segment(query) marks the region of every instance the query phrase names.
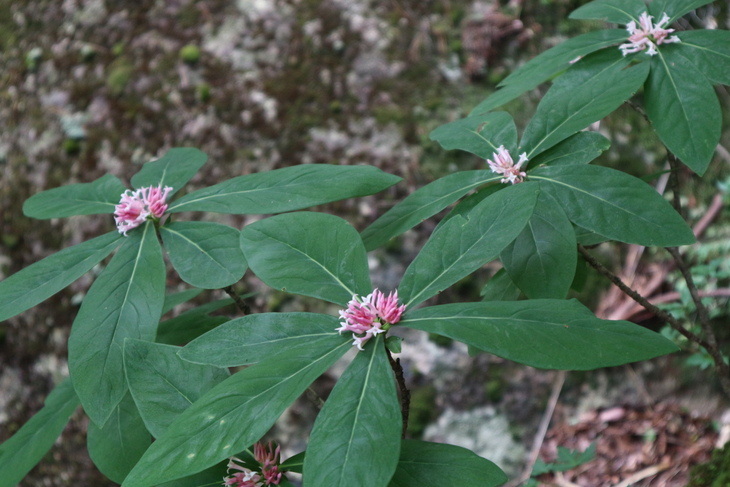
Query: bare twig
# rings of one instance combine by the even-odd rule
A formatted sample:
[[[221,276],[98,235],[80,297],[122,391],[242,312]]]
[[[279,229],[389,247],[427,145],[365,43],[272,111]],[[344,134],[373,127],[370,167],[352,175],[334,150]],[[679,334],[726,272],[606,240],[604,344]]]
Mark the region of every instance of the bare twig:
[[[385,347],[390,364],[395,376],[400,392],[401,409],[402,417],[402,438],[405,439],[407,431],[409,417],[410,403],[410,392],[407,388],[402,367],[400,363],[400,359],[394,359],[389,349],[385,345]]]
[[[613,487],[628,487],[644,479],[655,475],[672,466],[670,462],[667,461],[644,469],[640,471],[635,473]]]
[[[232,286],[227,286],[222,289],[234,300],[234,302],[241,312],[245,315],[251,314],[251,310],[247,303],[236,293]]]

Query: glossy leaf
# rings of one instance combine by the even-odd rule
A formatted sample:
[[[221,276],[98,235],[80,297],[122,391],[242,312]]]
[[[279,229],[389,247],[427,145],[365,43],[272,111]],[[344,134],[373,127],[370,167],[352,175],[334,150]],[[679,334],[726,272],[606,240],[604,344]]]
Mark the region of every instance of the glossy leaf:
[[[168,186],[173,188],[168,198],[176,193],[194,176],[207,160],[207,155],[196,148],[172,148],[158,159],[144,164],[139,172],[132,177],[131,184],[136,189],[148,186]]]
[[[341,305],[346,304],[355,293],[365,295],[371,293],[369,273],[365,248],[357,231],[343,219],[323,213],[298,212],[270,217],[247,226],[241,232],[241,247],[251,269],[265,283],[274,288],[291,293],[320,298]]]
[[[558,203],[550,197],[542,193],[538,197],[533,213],[524,229],[500,254],[500,259],[511,279],[524,293],[529,299],[548,298],[562,299],[566,297],[575,274],[577,254],[576,249],[576,240],[572,225]]]
[[[648,246],[676,246],[694,243],[694,235],[686,223],[664,198],[646,183],[623,172],[600,166],[586,165],[582,166],[558,166],[538,168],[530,173],[530,179],[539,181],[541,189],[558,201],[570,220],[584,228],[614,240]]]
[[[103,214],[108,213],[110,217],[110,221],[123,192],[127,189],[120,180],[110,173],[90,183],[80,183],[63,186],[38,193],[26,200],[23,206],[23,211],[26,216],[38,219],[46,219],[67,217],[77,215]]]
[[[640,15],[647,11],[647,7],[643,0],[594,0],[573,11],[568,17],[572,19],[599,20],[620,24],[627,24],[633,20],[638,24]],[[627,32],[626,37],[629,37]]]
[[[23,269],[0,282],[0,322],[33,307],[61,290],[79,278],[112,252],[115,248],[121,244],[122,237],[116,231],[104,235],[62,250],[43,259]]]
[[[402,301],[409,307],[415,306],[456,282],[498,256],[501,251],[521,232],[533,211],[538,191],[535,184],[521,183],[504,189],[485,199],[470,211],[466,218],[458,216],[452,218],[438,230],[434,232],[406,271],[398,290]]]
[[[286,212],[344,199],[374,194],[397,183],[401,178],[385,173],[373,166],[339,166],[323,164],[306,164],[238,177],[189,194],[172,203],[169,208],[168,212],[195,211],[206,211],[231,214],[262,214]]]
[[[652,68],[645,89],[645,101],[646,113],[662,143],[684,163],[698,175],[704,174],[710,162],[720,138],[722,118],[720,106],[713,88],[704,76],[698,76],[694,64],[684,57],[680,49],[671,49],[678,46],[668,45],[659,50],[659,54],[652,57],[651,64]]]
[[[44,456],[51,448],[60,435],[79,404],[79,402],[70,379],[66,380],[55,387],[45,400],[44,407],[22,426],[15,434],[0,445],[0,487],[15,487],[25,476]]]
[[[497,151],[499,146],[503,145],[510,151],[515,150],[517,143],[517,129],[511,116],[505,112],[490,112],[485,114],[474,115],[440,126],[430,133],[429,138],[437,142],[446,150],[459,149],[476,155],[484,159],[491,158],[492,154]]]
[[[350,347],[350,341],[343,341],[338,347],[302,355],[292,355],[285,361],[277,357],[257,364],[240,371],[216,386],[175,419],[163,436],[157,439],[123,483],[123,487],[148,487],[196,473],[248,447],[262,437],[291,403],[318,377],[339,359]]]
[[[172,264],[182,280],[193,286],[205,289],[216,289],[226,287],[239,281],[243,277],[247,266],[239,245],[240,232],[229,226],[211,222],[175,222],[159,227],[165,248]]]
[[[590,55],[572,67],[556,81],[540,102],[535,114],[525,129],[521,143],[520,151],[527,151],[528,159],[546,150],[612,112],[639,89],[649,73],[649,65],[643,63],[631,68],[627,68],[632,58],[624,58],[617,49],[603,51]]]
[[[380,247],[394,237],[403,233],[424,220],[434,215],[475,188],[488,183],[500,180],[501,176],[493,173],[488,170],[475,170],[473,171],[462,171],[451,174],[436,180],[410,194],[404,199],[389,210],[362,232],[362,239],[368,251]]]
[[[151,436],[145,427],[144,423],[131,396],[127,393],[122,400],[114,409],[109,421],[101,428],[90,422],[88,428],[87,446],[89,451],[89,455],[96,466],[102,473],[114,482],[121,483],[152,442]]]
[[[695,68],[705,75],[713,84],[719,84],[730,85],[730,50],[730,31],[724,30],[696,30],[681,32],[681,43],[677,44],[676,48],[683,56],[692,61]]]
[[[374,487],[387,486],[398,464],[402,419],[393,376],[383,344],[382,334],[367,343],[363,352],[359,352],[338,381],[317,417],[311,433],[303,468],[304,487],[316,487],[320,486],[339,487],[363,486]]]
[[[180,359],[177,353],[181,348],[128,338],[124,343],[124,363],[126,376],[132,396],[147,429],[154,437],[159,438],[177,416],[214,386],[226,379],[230,375],[227,369],[191,363]]]
[[[219,367],[232,367],[252,364],[277,356],[285,359],[289,354],[303,352],[310,348],[318,350],[337,347],[343,339],[334,329],[339,328],[340,319],[334,316],[311,313],[260,313],[237,318],[226,323],[187,344],[178,354],[184,360],[200,364],[207,364]]]
[[[610,29],[590,32],[567,40],[535,57],[516,71],[511,74],[499,84],[500,89],[491,95],[472,110],[471,115],[488,112],[516,98],[522,94],[534,88],[571,66],[570,62],[581,56],[584,56],[605,47],[624,42],[627,37],[626,29]]]
[[[164,300],[165,284],[165,268],[161,250],[152,221],[130,233],[103,273],[96,279],[84,300],[73,324],[69,340],[69,367],[76,391],[89,417],[98,425],[103,426],[127,390],[123,369],[122,349],[125,338],[154,339]]]
[[[643,360],[678,351],[678,347],[662,336],[630,322],[601,320],[576,300],[542,300],[460,303],[429,307],[411,311],[399,325],[445,336],[482,350],[513,361],[538,368],[566,370],[587,370],[618,365]]]
[[[177,316],[164,321],[159,324],[157,331],[156,343],[175,345],[182,345],[202,335],[229,320],[227,316],[210,316],[209,313],[233,304],[233,300],[229,298],[225,299],[213,301],[184,312]]]
[[[712,3],[712,0],[653,0],[649,5],[649,10],[652,15],[654,15],[656,22],[660,19],[663,13],[667,13],[670,18],[670,23],[673,22],[685,14],[695,9],[707,4]]]
[[[582,131],[571,136],[554,146],[541,153],[529,161],[529,167],[536,167],[542,165],[550,165],[554,166],[561,165],[587,164],[595,159],[610,147],[610,142],[603,136],[597,132],[587,131]]]
[[[480,295],[483,301],[515,301],[521,296],[521,291],[506,272],[503,267],[489,279],[480,292]]]
[[[462,487],[467,486],[496,487],[505,483],[508,479],[502,470],[492,462],[477,455],[470,450],[454,445],[413,440],[403,440],[398,465],[389,487]]]

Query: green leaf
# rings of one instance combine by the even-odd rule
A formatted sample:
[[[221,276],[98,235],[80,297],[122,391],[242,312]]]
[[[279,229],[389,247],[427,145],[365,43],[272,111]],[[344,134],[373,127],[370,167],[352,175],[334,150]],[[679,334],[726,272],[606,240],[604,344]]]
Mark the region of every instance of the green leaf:
[[[127,391],[124,375],[122,349],[125,337],[154,340],[164,300],[165,282],[165,267],[160,246],[152,222],[148,223],[131,233],[107,267],[92,285],[74,321],[69,339],[69,368],[74,385],[85,411],[96,424],[103,426]]]
[[[590,246],[599,244],[610,240],[604,236],[581,227],[577,225],[574,225],[574,231],[576,236],[576,240],[578,244],[585,246]]]
[[[667,13],[670,18],[670,24],[687,13],[695,9],[712,2],[714,0],[652,0],[649,5],[649,12],[655,17],[653,21],[659,21],[663,13]]]
[[[582,166],[557,166],[540,168],[530,172],[530,179],[539,181],[541,189],[558,201],[570,220],[584,228],[614,240],[648,246],[676,246],[694,243],[694,235],[686,223],[667,201],[650,186],[642,181],[623,172],[600,166],[586,165]]]
[[[383,337],[379,335],[366,345],[364,351],[358,354],[339,379],[318,416],[313,427],[304,461],[303,474],[304,487],[342,487],[361,486],[376,487],[387,486],[398,464],[402,423],[401,413],[393,376],[383,344]]]
[[[585,131],[581,131],[571,136],[554,146],[541,153],[529,161],[529,167],[536,167],[542,165],[550,165],[554,166],[561,165],[586,164],[594,160],[610,147],[610,142],[603,136],[597,132]]]
[[[572,19],[593,20],[600,20],[620,24],[627,24],[632,21],[638,22],[641,14],[647,11],[647,7],[643,0],[595,0],[573,11],[568,17]],[[628,39],[628,32],[626,36]]]
[[[587,57],[572,67],[556,81],[540,102],[534,116],[524,131],[520,151],[527,151],[528,159],[542,152],[612,112],[639,89],[648,75],[649,65],[643,63],[631,68],[626,68],[632,59],[621,56],[619,49],[601,51]]]
[[[572,225],[558,203],[542,192],[538,197],[532,216],[523,230],[512,243],[501,252],[500,259],[511,279],[524,293],[529,299],[548,298],[562,299],[566,297],[575,274],[577,254],[575,233]]]
[[[624,42],[627,37],[626,29],[610,29],[590,32],[570,39],[540,54],[511,74],[500,83],[500,89],[491,95],[477,106],[471,113],[472,115],[488,112],[516,98],[522,94],[536,87],[570,66],[570,62],[579,57],[609,46]]]
[[[305,455],[306,451],[304,451],[290,457],[286,460],[280,464],[281,470],[288,471],[298,473],[302,473]]]
[[[284,359],[292,353],[296,354],[309,348],[318,349],[336,348],[344,339],[335,331],[339,326],[340,321],[337,317],[312,313],[260,313],[237,318],[226,323],[187,344],[178,354],[184,360],[200,364],[207,364],[219,367],[233,367],[252,364],[269,358],[278,356]]]
[[[43,407],[12,436],[0,445],[0,487],[15,487],[25,476],[43,457],[53,445],[62,432],[77,407],[79,402],[70,379],[66,379],[51,392],[46,399]]]
[[[3,321],[24,311],[38,304],[61,290],[79,278],[112,252],[121,243],[122,237],[115,231],[62,250],[39,261],[23,269],[0,282],[0,321]]]
[[[552,463],[546,463],[540,459],[537,460],[533,468],[531,476],[535,476],[550,472],[561,472],[570,470],[591,461],[595,458],[596,448],[596,443],[594,442],[582,452],[571,450],[561,446],[557,446],[558,454],[557,461]]]
[[[686,58],[693,61],[695,68],[701,72],[714,84],[730,85],[730,48],[730,31],[724,30],[696,30],[681,32],[681,42],[674,47]]]
[[[161,158],[144,164],[139,172],[132,177],[131,184],[136,189],[149,186],[169,186],[173,188],[170,197],[179,191],[197,172],[207,161],[207,155],[196,148],[171,148]]]
[[[515,301],[521,296],[521,291],[506,272],[504,268],[502,268],[493,275],[481,290],[480,295],[483,301]]]
[[[495,487],[504,484],[508,479],[502,470],[492,462],[477,455],[468,449],[453,445],[413,440],[403,440],[399,462],[395,473],[388,487],[461,487],[466,486]]]
[[[576,299],[568,300],[542,300],[460,303],[428,307],[409,312],[406,319],[401,321],[399,325],[445,336],[498,356],[537,368],[567,370],[586,370],[619,365],[652,358],[677,351],[678,347],[662,336],[632,323],[624,321],[611,321],[598,319]]]
[[[114,213],[115,207],[119,202],[122,194],[126,189],[120,180],[110,173],[90,183],[72,184],[48,190],[34,195],[24,202],[23,211],[26,216],[38,219],[44,219],[59,218],[77,215],[84,215],[108,213],[110,217]]]
[[[216,185],[193,192],[172,203],[168,209],[171,213],[185,211],[206,211],[233,214],[262,214],[286,212],[344,199],[374,194],[397,183],[402,178],[382,172],[379,168],[368,166],[338,166],[323,164],[304,164],[266,172],[237,177]]]
[[[492,182],[500,180],[501,176],[495,174],[488,170],[474,170],[457,172],[436,180],[410,194],[404,199],[389,210],[362,232],[362,239],[368,251],[380,247],[394,237],[401,234],[426,219],[434,215],[476,187]]]
[[[284,360],[276,357],[249,367],[233,375],[212,389],[174,420],[165,433],[155,441],[123,483],[123,487],[148,487],[198,472],[250,446],[264,435],[288,406],[318,377],[337,361],[350,347],[349,341],[344,341],[334,349],[314,350],[307,354],[293,355]]]
[[[517,143],[517,129],[511,116],[505,112],[492,112],[470,116],[441,126],[432,131],[429,136],[430,139],[436,141],[446,150],[458,149],[472,153],[484,159],[491,158],[493,152],[497,152],[498,148],[503,145],[509,150],[515,150]]]
[[[161,483],[156,487],[217,487],[222,484],[222,478],[226,475],[226,471],[228,460],[226,460],[195,474],[181,478],[168,482]],[[277,485],[284,487],[284,480],[282,477],[282,482]]]
[[[87,444],[89,455],[96,466],[102,473],[114,482],[121,483],[152,442],[151,436],[145,427],[144,423],[131,396],[127,393],[122,400],[114,409],[109,421],[101,428],[90,422],[88,428],[88,435]]]
[[[683,56],[677,45],[661,46],[658,55],[652,57],[651,64],[652,68],[645,89],[645,101],[646,113],[662,143],[686,165],[700,176],[706,171],[720,138],[722,121],[721,109],[713,88],[704,76],[697,76],[695,65]]]
[[[124,343],[124,363],[126,376],[130,391],[146,427],[154,437],[159,438],[169,426],[173,420],[206,392],[230,376],[227,369],[190,363],[179,358],[177,353],[181,348],[133,339],[127,339]]]
[[[175,317],[160,323],[157,330],[157,336],[155,342],[164,344],[179,345],[186,343],[198,337],[224,323],[230,319],[225,316],[210,316],[209,313],[233,304],[233,299],[227,298],[207,303],[187,311]]]
[[[206,289],[216,289],[226,287],[239,281],[245,273],[247,265],[239,244],[240,232],[226,225],[210,222],[173,222],[160,227],[160,232],[166,250],[173,266],[180,276],[182,280],[195,287]]]
[[[320,298],[343,306],[356,294],[365,295],[371,293],[371,288],[365,248],[357,231],[346,221],[336,216],[320,213],[298,212],[270,217],[247,226],[241,232],[241,247],[251,269],[263,282],[274,288],[291,293]]]
[[[167,313],[173,309],[177,306],[190,300],[194,298],[200,294],[204,291],[203,289],[193,288],[194,289],[189,289],[178,292],[166,294],[162,312],[163,315]]]
[[[535,184],[527,182],[511,186],[499,191],[485,199],[471,210],[466,217],[457,216],[452,218],[438,230],[434,232],[406,271],[398,290],[402,301],[409,307],[419,304],[477,269],[497,256],[521,232],[533,211],[538,191]]]

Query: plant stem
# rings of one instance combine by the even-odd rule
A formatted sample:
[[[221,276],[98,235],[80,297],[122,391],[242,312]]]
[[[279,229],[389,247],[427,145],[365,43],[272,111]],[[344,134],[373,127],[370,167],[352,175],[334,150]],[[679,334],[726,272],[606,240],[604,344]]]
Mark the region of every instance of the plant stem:
[[[231,284],[231,286],[227,286],[222,289],[234,300],[234,302],[241,312],[245,315],[251,314],[251,310],[247,303],[238,295]]]
[[[389,349],[385,347],[390,364],[395,376],[400,392],[402,420],[402,438],[405,439],[408,425],[410,404],[410,392],[407,388],[402,367],[399,358],[394,359]]]

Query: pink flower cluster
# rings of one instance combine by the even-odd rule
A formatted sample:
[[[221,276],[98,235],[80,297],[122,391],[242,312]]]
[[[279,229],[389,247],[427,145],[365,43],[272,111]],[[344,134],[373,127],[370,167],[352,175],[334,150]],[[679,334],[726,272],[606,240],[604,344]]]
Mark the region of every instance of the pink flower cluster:
[[[119,204],[115,206],[115,221],[119,232],[127,237],[127,231],[137,227],[149,218],[159,219],[164,214],[168,207],[165,201],[172,188],[167,186],[163,188],[159,185],[156,187],[144,187],[134,191],[128,190],[123,193]]]
[[[652,56],[657,54],[657,45],[668,43],[682,42],[676,35],[667,37],[670,33],[674,32],[674,29],[664,29],[670,18],[665,12],[660,20],[655,24],[652,23],[652,17],[645,12],[639,17],[639,26],[637,27],[635,20],[628,23],[626,27],[630,35],[627,43],[620,45],[619,48],[624,56],[631,53],[635,53],[647,49],[646,53]]]
[[[522,164],[528,160],[526,153],[522,153],[517,164],[515,164],[508,150],[507,151],[503,145],[499,147],[497,152],[493,154],[494,161],[488,159],[486,161],[492,172],[504,175],[506,178],[501,179],[501,183],[505,183],[509,182],[513,184],[523,182],[526,173],[524,171],[520,171]]]
[[[389,326],[398,322],[406,308],[405,305],[398,306],[398,297],[397,290],[386,296],[376,288],[372,293],[361,299],[356,294],[348,304],[347,309],[340,311],[340,317],[344,320],[336,330],[341,334],[345,331],[353,332],[353,343],[359,350],[363,351],[363,346],[370,338],[387,330]]]
[[[259,442],[254,445],[254,456],[256,460],[261,466],[261,472],[255,471],[241,465],[246,462],[238,458],[234,457],[229,458],[227,468],[229,475],[224,478],[223,485],[237,487],[260,487],[279,484],[283,474],[279,472],[280,452],[280,447],[278,446],[274,449],[271,442],[266,447]],[[231,475],[230,470],[238,471]]]

